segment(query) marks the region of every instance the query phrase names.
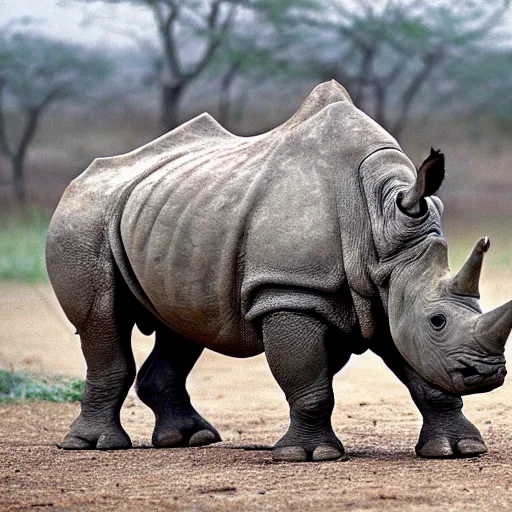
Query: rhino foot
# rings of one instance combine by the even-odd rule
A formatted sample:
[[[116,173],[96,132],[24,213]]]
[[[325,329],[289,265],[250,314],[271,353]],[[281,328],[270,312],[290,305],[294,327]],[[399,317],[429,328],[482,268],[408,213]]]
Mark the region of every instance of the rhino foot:
[[[331,461],[340,459],[345,456],[345,451],[341,442],[333,432],[325,432],[312,436],[305,437],[297,434],[293,429],[288,431],[282,439],[277,442],[272,451],[272,458],[276,461],[291,461],[295,462],[320,461]]]
[[[440,414],[424,424],[420,436],[416,449],[416,454],[421,457],[428,458],[456,458],[474,457],[483,454],[487,452],[487,448],[478,430],[460,411],[453,415],[449,415],[447,419]]]
[[[320,444],[313,449],[314,450],[304,448],[303,446],[276,446],[272,452],[272,458],[276,461],[299,462],[304,462],[313,461],[317,462],[322,461],[331,461],[341,459],[344,455],[344,451],[343,447],[335,446],[328,444]]]
[[[212,426],[198,414],[186,417],[175,417],[167,419],[158,419],[152,437],[152,444],[157,448],[192,447],[202,446],[222,441],[221,437],[215,428]]]
[[[94,449],[103,450],[115,450],[128,449],[132,447],[131,441],[128,435],[120,425],[101,429],[94,428],[90,429],[80,428],[73,428],[73,426],[62,442],[57,444],[57,448],[68,450],[90,450]]]
[[[438,437],[430,439],[422,445],[416,447],[416,452],[418,456],[425,458],[456,458],[473,457],[478,456],[487,452],[487,448],[482,439],[461,439],[456,442],[451,441],[446,437]]]

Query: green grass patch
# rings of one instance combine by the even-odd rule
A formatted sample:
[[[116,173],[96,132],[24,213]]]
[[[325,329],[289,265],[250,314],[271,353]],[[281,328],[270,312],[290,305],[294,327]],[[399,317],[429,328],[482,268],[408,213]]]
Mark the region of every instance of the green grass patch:
[[[0,403],[5,403],[23,400],[41,400],[55,402],[76,402],[82,399],[84,384],[82,380],[74,378],[57,377],[53,378],[39,378],[21,371],[0,370]]]
[[[16,214],[1,214],[0,219],[0,279],[9,279],[27,281],[42,281],[47,280],[47,276],[45,260],[45,239],[51,215],[36,209],[28,209]]]

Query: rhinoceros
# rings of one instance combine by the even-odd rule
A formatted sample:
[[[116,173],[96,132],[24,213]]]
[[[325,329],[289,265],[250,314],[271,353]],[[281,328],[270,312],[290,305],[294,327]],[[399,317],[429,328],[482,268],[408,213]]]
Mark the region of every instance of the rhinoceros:
[[[205,113],[141,148],[121,156],[98,159],[67,188],[53,216],[47,238],[47,266],[50,279],[63,310],[79,334],[88,369],[80,414],[59,446],[64,449],[125,449],[132,445],[120,422],[120,408],[137,373],[129,340],[135,323],[144,334],[155,333],[155,347],[137,374],[136,388],[139,398],[153,410],[156,420],[151,443],[156,447],[198,446],[220,441],[219,432],[194,409],[184,383],[204,348],[235,357],[249,357],[265,352],[272,373],[285,394],[290,408],[290,427],[273,449],[273,459],[289,461],[338,460],[345,452],[330,423],[334,402],[332,378],[353,355],[370,349],[379,355],[409,390],[424,419],[416,452],[421,457],[467,457],[487,452],[480,433],[463,415],[461,395],[492,390],[505,382],[504,346],[512,326],[512,301],[484,315],[480,310],[478,285],[483,256],[489,247],[488,238],[481,239],[460,271],[451,276],[447,258],[447,244],[441,229],[442,201],[434,195],[445,178],[444,154],[434,150],[417,170],[394,138],[353,104],[345,88],[333,81],[317,86],[290,120],[263,135],[239,138],[226,130]]]

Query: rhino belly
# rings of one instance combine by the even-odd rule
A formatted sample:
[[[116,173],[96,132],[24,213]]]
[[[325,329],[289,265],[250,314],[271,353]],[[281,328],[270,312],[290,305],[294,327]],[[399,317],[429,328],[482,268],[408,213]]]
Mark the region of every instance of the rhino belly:
[[[237,139],[231,147],[208,145],[151,173],[134,188],[124,206],[120,227],[122,243],[135,278],[160,318],[181,334],[215,351],[236,356],[251,356],[263,351],[262,343],[252,323],[277,309],[314,311],[344,331],[351,332],[356,322],[348,293],[338,293],[346,287],[336,201],[330,179],[333,162],[318,147],[318,138],[300,138],[300,145],[291,139],[270,144],[265,139],[250,141]],[[301,293],[307,300],[296,300]]]
[[[211,172],[211,155],[205,155],[203,161],[196,159],[188,164],[165,166],[135,187],[125,205],[121,219],[121,239],[135,278],[161,319],[174,330],[212,350],[233,356],[246,357],[258,354],[263,350],[261,342],[250,322],[242,317],[240,305],[240,281],[239,256],[251,201],[250,190],[251,181],[256,178],[249,170],[233,173],[229,166],[219,166],[215,173]]]

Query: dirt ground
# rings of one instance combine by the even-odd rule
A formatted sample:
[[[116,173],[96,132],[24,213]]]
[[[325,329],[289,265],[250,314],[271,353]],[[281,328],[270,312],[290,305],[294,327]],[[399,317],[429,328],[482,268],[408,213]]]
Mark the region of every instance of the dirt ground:
[[[123,452],[61,451],[55,447],[78,412],[79,405],[30,402],[0,407],[0,510],[259,510],[396,510],[415,511],[438,510],[510,510],[512,506],[512,446],[508,438],[512,427],[512,379],[493,393],[466,398],[465,414],[479,427],[488,445],[489,454],[475,459],[432,461],[416,459],[413,451],[422,422],[406,390],[375,356],[368,354],[355,358],[335,379],[336,407],[332,421],[349,457],[344,461],[324,463],[272,463],[269,449],[287,428],[288,412],[286,403],[262,356],[246,360],[231,359],[208,352],[201,359],[190,377],[189,388],[195,407],[220,431],[224,442],[205,448],[151,450],[152,414],[131,391],[122,412],[122,421],[136,448]],[[49,286],[4,283],[0,285],[0,366],[22,368],[44,374],[67,374],[83,376],[84,366],[77,336],[60,311]],[[511,296],[510,275],[486,275],[484,295],[492,298],[482,306],[491,308]],[[151,349],[152,340],[136,333],[133,347],[139,365]]]

